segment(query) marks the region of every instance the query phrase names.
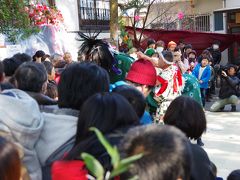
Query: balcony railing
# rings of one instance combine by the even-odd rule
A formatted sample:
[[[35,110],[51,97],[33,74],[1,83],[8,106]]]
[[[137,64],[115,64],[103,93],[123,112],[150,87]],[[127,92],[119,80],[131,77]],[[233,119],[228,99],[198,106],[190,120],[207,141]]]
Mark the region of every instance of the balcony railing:
[[[99,8],[85,7],[80,7],[79,10],[79,19],[80,29],[83,30],[87,30],[91,29],[96,30],[100,29],[103,30],[109,30],[110,16],[110,10],[108,9]]]

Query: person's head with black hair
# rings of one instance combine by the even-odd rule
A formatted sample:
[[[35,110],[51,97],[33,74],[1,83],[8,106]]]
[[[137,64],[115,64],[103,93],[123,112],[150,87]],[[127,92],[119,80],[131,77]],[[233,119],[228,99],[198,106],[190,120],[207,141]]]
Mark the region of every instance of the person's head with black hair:
[[[235,76],[236,74],[238,69],[236,65],[230,64],[228,65],[227,66],[227,75],[231,76]]]
[[[47,86],[47,90],[45,94],[47,96],[51,98],[56,100],[58,97],[58,92],[57,85],[50,83],[48,83]]]
[[[16,146],[11,142],[0,136],[0,179],[3,180],[17,180],[21,179],[21,162],[20,158],[19,153]]]
[[[13,57],[9,58],[7,58],[3,60],[4,70],[5,75],[9,77],[13,76],[13,75],[18,67],[22,64],[22,61],[19,60]]]
[[[39,63],[43,62],[42,61],[42,59],[45,55],[45,52],[41,50],[37,50],[39,51],[36,51],[35,55],[33,57],[33,61]]]
[[[184,132],[188,138],[193,139],[198,139],[203,133],[206,129],[206,119],[205,114],[200,104],[191,98],[186,96],[180,96],[173,100],[167,110],[164,116],[164,122],[165,124],[174,126],[178,128]]]
[[[131,104],[140,119],[143,115],[145,110],[146,104],[146,103],[145,99],[143,95],[140,91],[133,87],[128,85],[121,85],[123,86],[119,86],[115,88],[111,91],[119,94],[126,98],[130,104]]]
[[[105,92],[109,91],[109,77],[108,73],[104,69],[97,65],[93,63],[81,62],[83,63],[74,63],[67,66],[62,73],[61,76],[58,86],[58,94],[59,98],[58,100],[58,104],[60,108],[69,108],[79,110],[79,109],[86,99],[90,97],[92,95],[99,92]]]
[[[33,61],[32,60],[31,56],[27,55],[29,54],[23,53],[18,53],[14,55],[13,58],[14,58],[22,62],[22,63],[27,62]]]
[[[186,46],[185,44],[184,51],[186,54],[187,55],[189,55],[187,54],[193,50],[193,48],[191,44],[187,44]]]
[[[41,63],[45,66],[48,76],[48,80],[52,81],[53,80],[55,79],[55,68],[54,68],[52,63],[48,61],[44,61]]]
[[[5,74],[4,71],[4,66],[1,60],[0,63],[0,84],[3,80],[4,81]]]
[[[118,94],[114,93],[104,92],[106,93],[98,93],[90,97],[81,107],[79,116],[78,120],[76,138],[75,145],[85,140],[95,134],[88,129],[91,127],[96,127],[104,134],[112,133],[114,130],[128,126],[139,125],[139,119],[136,113],[133,108],[125,98]]]
[[[149,40],[148,38],[147,44],[148,48],[150,48],[155,49],[156,43],[156,41],[155,40],[150,38]]]
[[[31,62],[25,62],[27,63],[23,63],[16,71],[14,75],[14,78],[16,83],[16,87],[21,90],[26,91],[40,93],[44,93],[46,92],[47,84],[47,73],[45,68],[43,64]]]
[[[214,40],[212,46],[213,50],[215,51],[219,50],[219,48],[220,44],[221,44],[219,40]]]
[[[114,72],[114,67],[116,64],[117,63],[112,52],[110,51],[110,47],[108,43],[102,40],[98,39],[97,40],[95,35],[95,37],[88,37],[82,33],[79,33],[79,35],[84,41],[81,46],[78,53],[78,60],[81,61],[87,61],[94,62],[109,72],[113,70]]]
[[[188,140],[182,132],[176,128],[169,126],[147,125],[149,126],[141,126],[133,128],[125,135],[120,146],[120,151],[123,155],[123,157],[127,157],[139,154],[143,154],[143,157],[133,163],[130,167],[128,171],[121,176],[124,180],[135,176],[139,179],[148,180],[146,179],[157,180],[189,180],[192,166],[192,154],[190,144]]]
[[[172,65],[174,62],[174,57],[173,52],[169,51],[165,51],[161,54],[163,54],[163,57],[160,57],[158,63],[158,67],[162,69],[165,69]]]
[[[240,180],[240,169],[237,169],[233,171],[228,175],[227,180]]]

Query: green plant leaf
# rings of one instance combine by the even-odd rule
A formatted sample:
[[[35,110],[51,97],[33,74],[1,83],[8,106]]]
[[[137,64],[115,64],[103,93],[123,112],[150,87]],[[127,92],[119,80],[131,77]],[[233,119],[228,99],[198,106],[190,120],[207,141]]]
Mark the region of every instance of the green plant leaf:
[[[91,155],[87,153],[82,153],[81,156],[88,169],[91,173],[94,176],[99,180],[103,180],[104,176],[104,169],[103,167],[97,159]]]
[[[114,168],[117,167],[118,164],[120,160],[120,157],[117,147],[114,146],[114,147],[109,143],[103,135],[97,128],[93,127],[91,127],[90,130],[95,132],[98,138],[102,145],[103,145],[110,156],[111,158],[112,164]]]
[[[141,157],[142,159],[143,154],[139,154],[132,156],[121,160],[120,163],[121,164],[125,165],[133,163],[135,161],[140,159]]]
[[[129,166],[135,161],[139,159],[144,155],[140,154],[137,154],[139,155],[135,155],[124,159],[120,161],[120,162],[116,168],[111,172],[111,176],[109,177],[114,177],[119,175],[128,170]]]

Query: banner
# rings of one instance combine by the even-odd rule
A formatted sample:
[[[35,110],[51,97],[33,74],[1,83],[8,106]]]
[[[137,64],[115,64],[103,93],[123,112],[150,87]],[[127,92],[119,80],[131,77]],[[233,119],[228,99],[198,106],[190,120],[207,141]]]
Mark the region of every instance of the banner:
[[[239,45],[240,43],[240,34],[223,34],[217,33],[197,32],[188,31],[168,30],[163,30],[145,29],[143,32],[143,36],[141,44],[141,46],[144,50],[146,47],[148,38],[151,38],[155,40],[155,41],[162,40],[164,41],[166,46],[164,47],[167,47],[168,42],[173,41],[174,41],[178,44],[181,39],[185,44],[190,44],[192,45],[194,50],[196,50],[198,55],[204,50],[212,45],[212,43],[216,40],[220,41],[220,50],[223,51],[228,48],[236,41]],[[127,30],[129,34],[132,38],[134,32],[132,27],[126,27],[126,32]],[[135,30],[139,33],[143,30],[139,28],[138,28]]]

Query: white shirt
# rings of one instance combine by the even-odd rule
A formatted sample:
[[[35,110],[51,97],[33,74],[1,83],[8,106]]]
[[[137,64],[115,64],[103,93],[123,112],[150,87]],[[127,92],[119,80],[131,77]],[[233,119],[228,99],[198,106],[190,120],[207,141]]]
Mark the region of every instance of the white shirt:
[[[205,70],[206,67],[200,67],[199,72],[198,79],[200,80],[204,70]]]

